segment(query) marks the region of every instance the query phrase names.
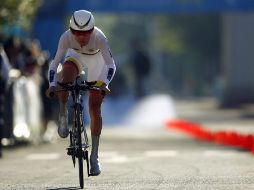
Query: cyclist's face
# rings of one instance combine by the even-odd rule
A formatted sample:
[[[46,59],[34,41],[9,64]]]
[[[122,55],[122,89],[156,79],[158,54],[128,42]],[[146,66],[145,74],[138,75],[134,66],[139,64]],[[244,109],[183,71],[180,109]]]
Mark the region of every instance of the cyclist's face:
[[[90,39],[90,38],[92,31],[81,32],[73,31],[72,30],[72,34],[73,34],[76,41],[82,46],[87,45]]]

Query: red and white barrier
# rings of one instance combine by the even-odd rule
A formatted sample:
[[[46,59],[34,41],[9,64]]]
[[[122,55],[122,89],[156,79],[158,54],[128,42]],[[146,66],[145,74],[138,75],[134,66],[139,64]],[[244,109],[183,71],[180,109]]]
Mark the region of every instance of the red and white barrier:
[[[166,128],[173,129],[180,131],[194,138],[199,140],[211,142],[224,145],[243,149],[248,150],[254,155],[254,136],[251,134],[242,134],[238,132],[234,131],[221,130],[217,131],[213,131],[208,129],[197,123],[185,120],[177,119],[173,120],[170,120],[166,122]]]

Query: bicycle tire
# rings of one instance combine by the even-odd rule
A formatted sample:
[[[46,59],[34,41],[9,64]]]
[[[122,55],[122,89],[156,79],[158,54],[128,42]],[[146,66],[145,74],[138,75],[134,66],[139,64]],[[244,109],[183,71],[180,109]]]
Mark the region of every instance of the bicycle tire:
[[[70,146],[71,148],[74,144],[73,141],[74,143],[73,134],[73,128],[72,131],[70,133]],[[74,168],[75,168],[76,160],[76,158],[74,154],[73,155],[73,151],[72,149],[71,155],[73,163]]]
[[[90,175],[90,171],[89,158],[87,149],[89,146],[89,142],[88,137],[86,131],[86,127],[85,129],[83,118],[82,121],[81,123],[83,128],[83,133],[82,137],[83,141],[82,144],[83,142],[84,152],[84,157],[83,157],[86,162],[87,173],[87,177],[91,176]],[[82,118],[84,117],[80,117]],[[83,162],[84,164],[84,161]]]
[[[82,146],[81,129],[81,120],[80,115],[81,117],[81,111],[80,106],[77,106],[76,113],[76,120],[78,135],[78,156],[79,172],[79,178],[80,186],[83,190],[84,184],[83,167],[83,153]]]
[[[79,180],[81,189],[85,188],[84,187],[84,183],[83,170],[83,158],[78,157],[80,158],[78,158],[79,166]]]
[[[87,173],[88,177],[90,176],[89,171],[90,173],[89,168],[89,161],[88,152],[86,149],[85,153],[85,157],[87,169]]]

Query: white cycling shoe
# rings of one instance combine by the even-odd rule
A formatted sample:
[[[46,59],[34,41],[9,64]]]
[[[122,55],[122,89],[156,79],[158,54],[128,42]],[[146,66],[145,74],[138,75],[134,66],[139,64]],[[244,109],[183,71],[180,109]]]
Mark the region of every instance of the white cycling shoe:
[[[90,167],[91,165],[90,171],[90,175],[93,176],[98,176],[101,172],[101,166],[99,161],[98,156],[94,155],[91,155],[90,158]]]
[[[58,133],[61,138],[65,138],[68,137],[69,133],[68,124],[68,112],[67,112],[63,114],[60,113],[59,118],[59,120]]]

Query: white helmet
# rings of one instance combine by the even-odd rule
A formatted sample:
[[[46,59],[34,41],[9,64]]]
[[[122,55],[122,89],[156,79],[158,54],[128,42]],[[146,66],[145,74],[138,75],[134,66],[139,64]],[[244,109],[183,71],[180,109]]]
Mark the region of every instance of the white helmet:
[[[80,11],[75,11],[72,16],[70,20],[70,22],[69,27],[74,30],[79,31],[87,31],[93,29],[95,24],[94,22],[94,18],[90,11],[82,10],[78,10]]]

